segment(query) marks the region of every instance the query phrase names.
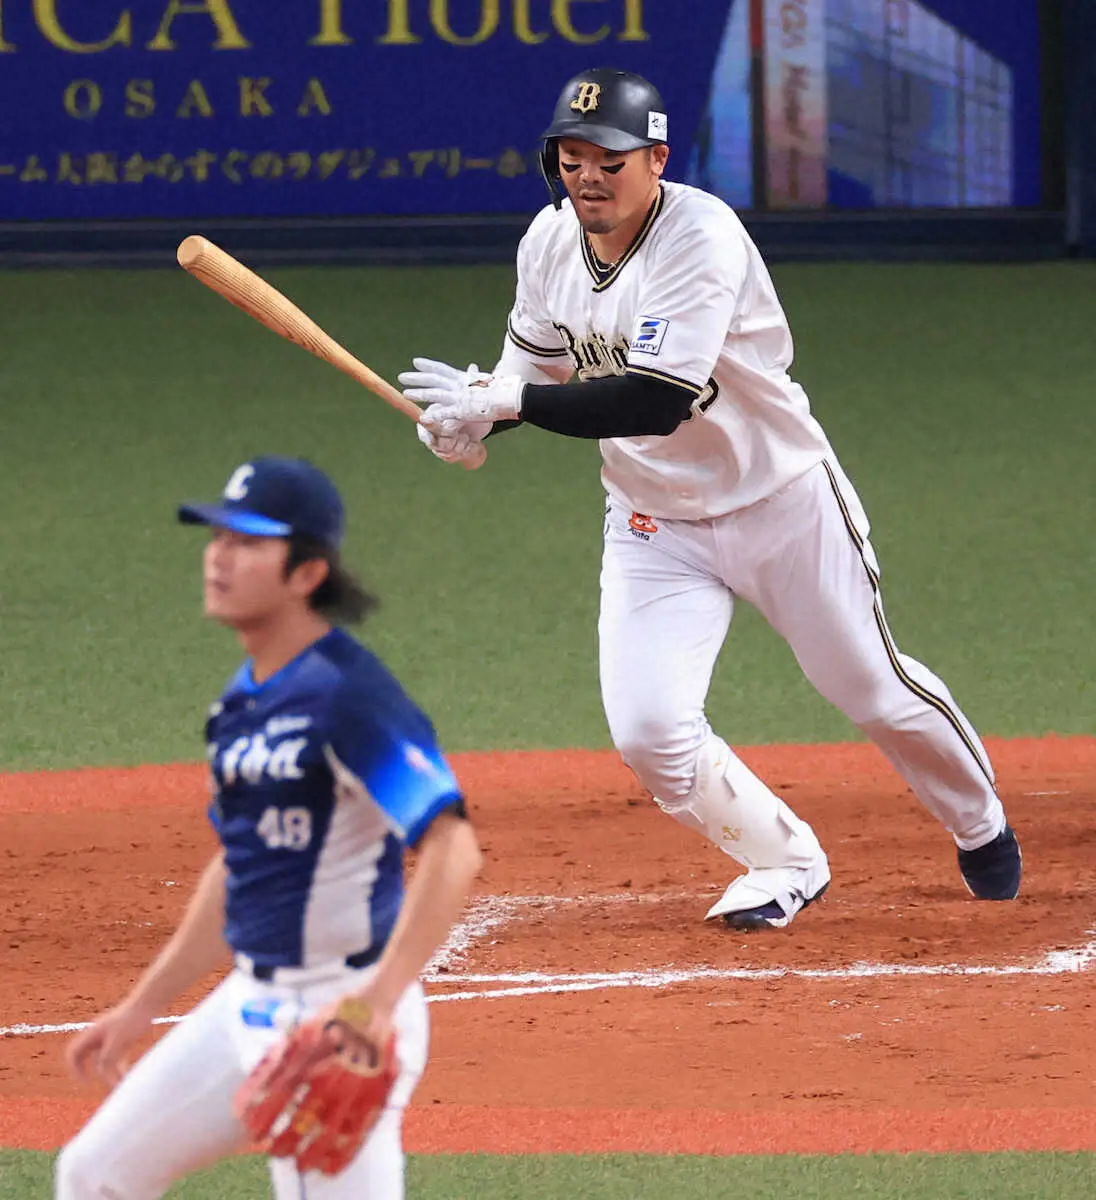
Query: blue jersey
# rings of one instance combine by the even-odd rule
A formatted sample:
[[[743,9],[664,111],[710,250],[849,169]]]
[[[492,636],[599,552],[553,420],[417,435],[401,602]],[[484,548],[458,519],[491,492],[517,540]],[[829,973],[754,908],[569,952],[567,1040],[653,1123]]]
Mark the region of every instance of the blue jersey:
[[[383,946],[394,925],[403,896],[402,847],[415,844],[438,813],[462,799],[457,782],[439,750],[431,724],[383,665],[347,633],[335,628],[261,685],[254,682],[249,661],[242,666],[211,710],[205,732],[215,791],[209,815],[226,852],[227,883],[225,938],[231,948],[264,966],[311,966]]]

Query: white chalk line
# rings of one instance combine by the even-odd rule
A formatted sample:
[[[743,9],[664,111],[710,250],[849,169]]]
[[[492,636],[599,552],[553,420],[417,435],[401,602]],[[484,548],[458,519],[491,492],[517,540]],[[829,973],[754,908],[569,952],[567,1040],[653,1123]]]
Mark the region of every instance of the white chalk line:
[[[6,1027],[0,1027],[0,1038],[7,1037],[21,1037],[45,1034],[77,1032],[90,1026],[93,1022],[68,1022],[59,1024],[45,1025],[36,1025],[21,1023]],[[154,1018],[150,1024],[157,1025],[169,1025],[176,1024],[185,1019],[185,1015]]]
[[[1052,976],[1086,971],[1096,959],[1096,941],[1075,951],[1051,951],[1040,963],[1025,965],[900,964],[860,963],[840,968],[753,968],[725,969],[705,968],[570,974],[554,974],[537,972],[430,976],[425,979],[428,984],[463,985],[488,985],[469,990],[436,993],[426,997],[429,1003],[511,998],[626,988],[660,989],[696,982],[753,982],[789,979],[844,981],[867,978]],[[86,1028],[91,1022],[73,1022],[51,1025],[19,1024],[0,1028],[0,1038],[74,1032]],[[155,1019],[154,1024],[174,1024],[185,1019],[182,1015]]]
[[[559,896],[547,894],[480,897],[471,903],[467,912],[454,926],[446,942],[435,954],[427,965],[427,978],[433,972],[451,968],[453,964],[465,958],[475,944],[493,930],[499,929],[516,920],[523,911],[540,908],[549,909],[560,907],[626,904],[651,904],[670,899],[693,898],[692,893],[677,892],[673,893],[635,893],[600,895]]]
[[[474,946],[493,931],[500,930],[531,910],[578,906],[636,904],[652,904],[669,899],[694,898],[690,892],[668,893],[632,893],[605,895],[598,894],[569,896],[559,896],[550,894],[487,896],[481,897],[472,902],[464,916],[454,926],[446,941],[428,962],[424,978],[429,980],[442,971],[450,971],[467,956]]]
[[[428,1003],[458,1002],[560,994],[622,988],[660,989],[696,982],[761,982],[779,980],[847,981],[866,978],[1051,976],[1084,972],[1096,964],[1096,929],[1085,932],[1094,939],[1081,947],[1047,952],[1040,961],[1029,964],[995,965],[879,963],[860,962],[836,968],[720,968],[704,967],[649,969],[638,971],[567,973],[531,972],[459,973],[450,965],[466,957],[477,942],[518,918],[522,910],[613,904],[640,904],[691,897],[691,892],[576,896],[488,896],[477,899],[430,962],[423,976],[424,984],[465,989],[439,992],[427,996]],[[92,1022],[68,1022],[55,1024],[20,1023],[0,1027],[0,1038],[76,1032],[88,1027]],[[175,1024],[185,1019],[185,1015],[156,1018],[152,1024]]]
[[[494,929],[503,927],[513,919],[519,902],[530,898],[519,897],[485,896],[473,901],[464,917],[454,925],[445,943],[434,954],[427,966],[428,973],[449,967],[466,956],[476,942],[483,938]]]

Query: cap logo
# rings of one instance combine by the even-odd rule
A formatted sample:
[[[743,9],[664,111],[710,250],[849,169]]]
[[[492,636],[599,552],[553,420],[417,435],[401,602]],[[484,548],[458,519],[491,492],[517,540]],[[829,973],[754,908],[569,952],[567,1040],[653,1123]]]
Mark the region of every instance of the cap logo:
[[[249,489],[249,481],[255,473],[255,468],[250,464],[246,464],[237,468],[226,484],[223,495],[226,500],[235,501],[242,501],[246,496]]]
[[[580,82],[576,95],[569,105],[572,110],[583,114],[597,110],[600,102],[601,85],[595,82]]]

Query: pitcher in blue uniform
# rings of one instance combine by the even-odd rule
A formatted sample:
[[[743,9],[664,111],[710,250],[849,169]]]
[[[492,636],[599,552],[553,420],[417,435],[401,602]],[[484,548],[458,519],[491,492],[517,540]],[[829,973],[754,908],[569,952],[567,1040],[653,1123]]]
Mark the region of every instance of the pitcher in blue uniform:
[[[481,861],[476,836],[466,816],[462,792],[438,745],[430,722],[376,657],[341,628],[363,617],[373,601],[342,565],[343,505],[331,480],[305,460],[266,456],[237,467],[218,503],[183,505],[179,520],[209,526],[203,569],[205,613],[236,631],[247,657],[209,713],[205,732],[214,793],[208,814],[222,845],[205,870],[176,933],[125,998],[72,1040],[68,1059],[80,1078],[99,1077],[115,1090],[58,1159],[54,1184],[59,1200],[152,1200],[192,1170],[244,1147],[247,1139],[232,1107],[240,1083],[283,1031],[346,995],[360,996],[397,1035],[400,1075],[383,1116],[350,1166],[334,1177],[298,1172],[292,1159],[269,1160],[277,1200],[395,1200],[403,1195],[402,1115],[427,1058],[428,1021],[419,975],[458,917]],[[232,970],[198,1008],[128,1070],[127,1053],[176,998],[224,962]],[[420,850],[414,875],[405,889],[401,861],[406,845]]]

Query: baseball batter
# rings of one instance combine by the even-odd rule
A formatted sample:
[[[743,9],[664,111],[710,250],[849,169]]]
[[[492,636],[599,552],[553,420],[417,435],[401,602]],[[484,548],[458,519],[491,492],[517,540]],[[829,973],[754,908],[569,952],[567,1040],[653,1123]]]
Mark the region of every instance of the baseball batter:
[[[544,140],[541,162],[553,202],[534,218],[517,251],[517,288],[501,357],[491,376],[422,358],[400,378],[410,398],[428,406],[419,436],[442,460],[458,461],[487,435],[524,421],[563,435],[599,439],[607,500],[599,627],[601,691],[611,734],[623,758],[666,813],[700,833],[746,868],[708,913],[737,928],[783,927],[831,881],[827,858],[812,829],[735,755],[705,717],[705,697],[738,598],[753,603],[790,645],[806,677],[880,747],[922,802],[955,837],[961,875],[975,897],[1012,900],[1020,887],[1022,856],[999,800],[986,750],[941,679],[899,650],[887,626],[867,518],[800,386],[791,379],[792,338],[766,266],[736,214],[713,195],[662,179],[668,156],[668,118],[661,96],[647,80],[621,71],[597,68],[567,82]]]
[[[274,1194],[282,1200],[396,1200],[403,1195],[402,1113],[426,1063],[428,1024],[419,973],[458,915],[481,859],[457,782],[439,749],[430,723],[379,661],[336,623],[360,619],[370,600],[338,560],[344,513],[337,491],[325,475],[303,459],[257,458],[235,470],[218,504],[181,506],[179,519],[212,527],[204,558],[205,613],[235,630],[248,656],[209,713],[206,729],[213,790],[210,818],[222,846],[209,863],[176,933],[125,999],[72,1040],[68,1057],[77,1074],[117,1085],[94,1117],[58,1157],[55,1180],[58,1200],[153,1200],[185,1174],[248,1145],[236,1095],[263,1058],[288,1032],[351,1009],[368,1022],[378,1045],[396,1036],[394,1080],[376,1124],[345,1169],[333,1174],[300,1170],[294,1156],[270,1158]],[[197,1009],[127,1071],[128,1052],[172,1002],[232,954],[234,968]],[[405,893],[401,859],[404,846],[419,846],[418,865]],[[338,1080],[322,1101],[337,1104]]]

